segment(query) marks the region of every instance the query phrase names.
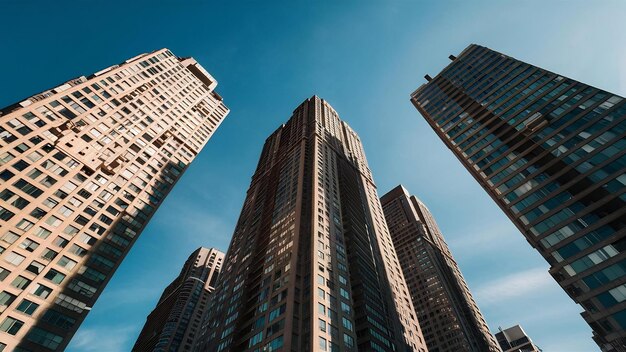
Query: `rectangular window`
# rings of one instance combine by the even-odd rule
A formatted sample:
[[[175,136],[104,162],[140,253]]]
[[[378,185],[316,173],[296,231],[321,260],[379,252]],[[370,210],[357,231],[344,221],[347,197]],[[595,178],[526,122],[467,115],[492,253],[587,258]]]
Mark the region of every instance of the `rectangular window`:
[[[0,331],[3,331],[11,335],[16,335],[17,333],[23,325],[24,324],[23,322],[18,320],[11,317],[7,317],[0,325]]]
[[[1,291],[3,292],[0,292],[0,306],[7,306],[9,305],[15,300],[16,296],[5,291]]]
[[[71,328],[76,324],[76,319],[70,317],[49,308],[43,315],[42,320],[66,330]]]
[[[42,298],[43,299],[47,298],[52,291],[52,289],[43,285],[39,284],[38,284],[34,287],[36,288],[32,291],[33,295],[35,295]]]
[[[68,258],[65,256],[63,256],[58,262],[57,264],[61,267],[62,267],[68,270],[71,270],[76,266],[77,262]]]
[[[45,248],[41,255],[41,258],[49,261],[54,259],[58,253],[48,248]]]
[[[45,266],[42,264],[36,261],[33,261],[26,269],[26,270],[35,274],[39,274],[40,273],[44,270]]]
[[[0,267],[0,281],[5,281],[3,280],[7,278],[6,277],[12,272],[4,268]]]
[[[51,234],[51,231],[41,227],[38,227],[35,231],[34,229],[33,235],[40,238],[45,239]]]
[[[56,284],[59,284],[64,280],[65,276],[65,275],[53,269],[50,269],[46,275],[43,277],[51,281]]]
[[[32,342],[40,345],[52,350],[56,350],[60,345],[63,341],[62,337],[40,328],[36,327],[30,330],[26,336],[26,339]]]
[[[18,254],[14,252],[10,252],[4,259],[5,259],[5,261],[16,266],[22,263],[25,258],[25,257]]]
[[[11,285],[16,288],[19,289],[23,289],[27,287],[31,282],[32,281],[22,276],[18,276],[12,281]]]
[[[39,305],[31,301],[25,299],[17,306],[16,310],[20,311],[28,315],[32,315],[39,306]]]
[[[33,252],[39,245],[38,243],[31,240],[27,238],[23,242],[19,244],[19,247],[26,250],[26,251]]]
[[[1,240],[10,244],[11,244],[17,241],[20,237],[20,236],[10,231],[9,231],[4,235],[0,238],[0,240]]]
[[[43,192],[42,190],[34,186],[23,179],[19,180],[12,185],[15,187],[21,190],[27,194],[35,198],[36,198],[42,194]]]

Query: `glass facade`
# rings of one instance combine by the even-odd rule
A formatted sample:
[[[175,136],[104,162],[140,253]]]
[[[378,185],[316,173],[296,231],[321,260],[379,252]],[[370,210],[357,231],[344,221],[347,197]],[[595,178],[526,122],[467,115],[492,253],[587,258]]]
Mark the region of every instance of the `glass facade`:
[[[530,243],[551,264],[550,273],[571,297],[586,310],[581,314],[594,330],[594,338],[604,350],[626,350],[626,303],[617,289],[626,282],[619,264],[625,259],[626,187],[626,105],[621,97],[531,65],[478,45],[470,45],[441,72],[411,94],[411,101],[438,135],[522,232]]]

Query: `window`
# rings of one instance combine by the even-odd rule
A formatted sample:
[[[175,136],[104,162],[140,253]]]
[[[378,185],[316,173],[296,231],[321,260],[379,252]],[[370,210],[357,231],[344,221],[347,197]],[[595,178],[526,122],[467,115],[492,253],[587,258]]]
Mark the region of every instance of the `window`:
[[[35,179],[41,175],[42,175],[42,171],[36,168],[33,169],[27,173],[27,176],[30,178],[34,180]]]
[[[51,232],[47,230],[42,227],[37,227],[34,232],[33,230],[33,235],[34,235],[45,240],[51,233]]]
[[[57,228],[62,222],[63,221],[55,216],[50,216],[45,222],[52,227]]]
[[[319,319],[319,325],[320,331],[325,332],[327,332],[327,325],[325,321],[321,319]]]
[[[32,315],[39,306],[39,305],[31,301],[25,299],[17,306],[16,310],[20,311],[28,315]]]
[[[16,226],[16,228],[20,229],[21,230],[26,231],[33,227],[34,224],[27,220],[24,219],[20,220]]]
[[[13,184],[13,186],[21,190],[27,194],[35,198],[36,198],[42,194],[43,192],[42,190],[34,186],[23,179],[19,180]]]
[[[15,300],[16,296],[5,291],[1,291],[3,292],[0,292],[0,306],[7,306],[9,305]]]
[[[14,242],[20,238],[20,236],[10,231],[9,231],[3,236],[2,236],[1,240],[10,244],[14,243]]]
[[[263,335],[263,331],[260,332],[250,338],[249,342],[248,347],[251,347],[257,344],[262,341]]]
[[[9,221],[15,214],[7,209],[0,207],[0,220]]]
[[[279,307],[271,311],[269,315],[269,322],[271,322],[272,321],[285,312],[286,308],[286,305],[284,304]]]
[[[4,259],[5,259],[5,261],[16,266],[22,263],[25,258],[25,257],[18,254],[14,252],[10,252]]]
[[[39,262],[33,261],[26,269],[26,270],[35,274],[39,274],[40,273],[44,270],[45,266]]]
[[[36,219],[41,219],[48,213],[42,209],[37,207],[31,211],[29,215]]]
[[[17,276],[13,281],[11,284],[12,286],[17,288],[19,289],[23,289],[29,285],[31,281],[31,280],[28,279],[22,276]]]
[[[69,252],[81,257],[85,256],[87,252],[87,250],[74,244],[70,247]]]
[[[327,351],[327,340],[321,337],[319,339],[319,347],[321,351]]]
[[[68,240],[60,236],[58,236],[54,241],[54,242],[52,243],[61,248],[64,248],[69,242]]]
[[[0,267],[0,281],[3,281],[11,272],[8,270],[4,268]]]
[[[79,229],[71,225],[69,225],[64,229],[64,233],[70,235],[70,236],[74,236],[75,234],[79,232]]]
[[[264,351],[270,352],[275,351],[283,347],[284,340],[283,342],[283,337],[282,335],[274,339],[269,343],[264,346]]]
[[[41,258],[49,261],[54,259],[58,253],[48,248],[44,249],[41,255]]]
[[[354,340],[351,336],[344,333],[343,338],[344,336],[344,343],[347,348],[353,348],[354,346]]]
[[[0,154],[0,165],[3,165],[14,159],[14,155],[10,154],[12,153],[5,152]]]
[[[68,269],[66,270],[71,270],[76,266],[77,262],[68,258],[65,256],[63,256],[58,262],[57,264],[61,267]]]
[[[51,281],[56,284],[59,284],[64,280],[65,276],[65,275],[53,269],[50,269],[46,275],[43,277]]]
[[[10,179],[14,176],[14,173],[8,170],[2,170],[4,171],[0,171],[0,180],[4,181],[8,181]]]
[[[37,284],[37,285],[33,291],[31,292],[35,295],[42,298],[43,299],[47,298],[52,291],[52,289],[43,285],[39,284]]]
[[[26,339],[32,342],[53,350],[55,350],[59,347],[63,340],[62,337],[40,328],[35,327],[26,335]]]
[[[351,309],[350,305],[344,302],[341,302],[341,310],[345,313],[349,314],[351,310]]]
[[[14,165],[13,163],[13,168],[14,168],[19,171],[22,171],[27,168],[27,167],[31,165],[21,159],[20,161],[17,161]]]
[[[73,212],[73,210],[65,206],[61,206],[57,211],[59,214],[65,217],[70,216]]]
[[[31,240],[27,238],[21,243],[20,243],[19,247],[26,250],[30,252],[33,252],[39,245],[38,243]]]
[[[54,310],[50,309],[43,314],[42,320],[59,327],[63,329],[69,329],[73,327],[76,323],[76,319],[67,316]]]
[[[326,315],[326,308],[323,304],[319,303],[318,304],[318,313],[325,315]]]
[[[24,324],[23,322],[18,320],[11,317],[7,317],[0,325],[0,331],[3,331],[11,335],[16,335],[17,333],[23,325]]]
[[[83,243],[88,245],[92,245],[96,243],[97,240],[93,237],[85,234],[80,234],[79,237],[79,241]]]
[[[342,319],[342,323],[344,328],[350,331],[353,331],[353,326],[352,322],[348,319],[344,317]]]

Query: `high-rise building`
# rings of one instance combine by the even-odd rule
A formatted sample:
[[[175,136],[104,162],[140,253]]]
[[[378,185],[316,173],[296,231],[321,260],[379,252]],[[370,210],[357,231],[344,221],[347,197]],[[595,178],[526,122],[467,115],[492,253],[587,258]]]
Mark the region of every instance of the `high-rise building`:
[[[23,351],[60,351],[64,349],[128,251],[165,197],[228,113],[220,96],[215,93],[216,81],[192,58],[178,58],[165,48],[148,54],[140,55],[86,77],[82,76],[8,107],[0,110],[0,281],[0,350]]]
[[[573,300],[584,308],[582,315],[594,330],[594,338],[603,349],[626,351],[626,193],[626,137],[626,105],[621,97],[531,65],[477,45],[470,45],[440,73],[411,94],[411,101],[442,140],[551,266],[550,273]]]
[[[191,254],[185,263],[180,273],[166,288],[162,294],[154,310],[150,313],[142,330],[132,350],[140,352],[192,351],[196,337],[201,335],[202,324],[211,294],[215,288],[225,254],[215,249],[199,248]]]
[[[500,346],[504,352],[542,352],[539,348],[533,344],[532,340],[527,336],[525,332],[519,324],[514,326],[503,330],[501,328],[495,336]]]
[[[208,351],[427,351],[423,339],[403,275],[385,221],[372,176],[359,138],[326,101],[314,96],[295,109],[291,118],[268,137],[265,143],[226,257],[220,281],[211,301]]]
[[[468,288],[458,266],[451,253],[435,220],[426,206],[418,199],[410,194],[403,186],[399,185],[381,198],[382,206],[389,229],[409,290],[427,346],[430,351],[449,352],[496,352],[500,350]]]

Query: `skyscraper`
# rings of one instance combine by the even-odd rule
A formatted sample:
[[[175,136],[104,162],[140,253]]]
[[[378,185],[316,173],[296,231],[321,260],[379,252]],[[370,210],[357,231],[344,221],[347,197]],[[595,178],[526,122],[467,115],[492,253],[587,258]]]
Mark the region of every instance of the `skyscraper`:
[[[503,330],[501,328],[495,336],[499,344],[504,352],[539,352],[541,351],[538,347],[534,345],[531,339],[527,336],[525,332],[519,324],[514,326]]]
[[[381,198],[382,206],[392,239],[405,277],[427,346],[430,351],[451,352],[484,352],[500,350],[468,288],[466,283],[445,241],[441,232],[428,208],[416,196],[411,196],[403,186],[399,185]]]
[[[427,351],[422,336],[398,260],[391,240],[359,137],[338,115],[326,101],[314,96],[297,107],[288,122],[280,127],[266,140],[226,257],[221,278],[212,300],[210,333],[207,337],[210,351]]]
[[[166,287],[155,308],[147,318],[146,322],[132,350],[142,352],[151,351],[192,351],[195,339],[201,334],[202,322],[206,312],[211,294],[215,287],[225,254],[215,249],[199,248],[191,254],[185,263],[179,275]]]
[[[165,48],[148,54],[140,55],[86,77],[82,76],[8,107],[0,110],[0,258],[0,350],[25,351],[63,350],[87,314],[136,239],[165,197],[228,113],[220,96],[215,93],[216,81],[192,58],[178,58]]]
[[[626,154],[626,105],[621,97],[531,65],[477,45],[470,45],[458,57],[450,56],[453,62],[434,78],[427,76],[428,82],[411,94],[411,101],[438,135],[514,223],[530,243],[551,264],[550,273],[573,300],[584,308],[582,315],[594,330],[594,338],[603,349],[626,351],[626,241],[625,236],[626,214]]]

